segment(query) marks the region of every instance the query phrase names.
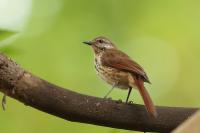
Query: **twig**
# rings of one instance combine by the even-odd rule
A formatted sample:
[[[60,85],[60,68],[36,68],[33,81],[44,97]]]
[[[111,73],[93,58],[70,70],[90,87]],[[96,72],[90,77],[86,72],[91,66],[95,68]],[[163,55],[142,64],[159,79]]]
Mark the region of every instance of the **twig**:
[[[120,102],[111,100],[94,97],[81,94],[59,87],[37,77],[26,71],[14,62],[6,57],[6,56],[0,53],[0,91],[13,98],[14,98],[27,105],[42,111],[73,122],[79,122],[93,124],[97,125],[110,127],[131,130],[145,131],[158,132],[168,132],[176,127],[194,113],[198,109],[196,108],[167,107],[157,106],[158,116],[156,120],[149,117],[143,105],[131,104],[120,103]]]

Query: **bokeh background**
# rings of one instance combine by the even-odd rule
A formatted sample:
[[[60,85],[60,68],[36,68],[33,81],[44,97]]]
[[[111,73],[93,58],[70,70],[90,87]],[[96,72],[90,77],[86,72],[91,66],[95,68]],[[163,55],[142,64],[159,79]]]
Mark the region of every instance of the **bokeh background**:
[[[86,0],[82,1],[68,0],[0,0],[0,51],[6,54],[27,70],[40,77],[60,86],[71,89],[77,92],[98,97],[103,97],[110,87],[97,77],[93,65],[93,54],[90,48],[81,43],[101,35],[109,38],[122,50],[128,54],[144,67],[153,85],[146,85],[156,105],[169,106],[200,107],[199,97],[200,91],[199,87],[200,61],[200,1],[196,0],[175,0],[161,1],[157,0],[151,1],[129,0],[125,1],[119,0]],[[128,133],[132,131],[129,131],[109,128],[85,124],[74,123],[60,119],[26,106],[8,97],[7,111],[0,110],[0,118],[1,120],[0,129],[2,133],[54,133],[79,132],[86,133],[90,132],[101,133]],[[127,91],[115,89],[110,96],[114,99],[126,99]],[[138,92],[134,91],[130,97],[137,103],[143,103]],[[0,97],[3,97],[1,92]]]

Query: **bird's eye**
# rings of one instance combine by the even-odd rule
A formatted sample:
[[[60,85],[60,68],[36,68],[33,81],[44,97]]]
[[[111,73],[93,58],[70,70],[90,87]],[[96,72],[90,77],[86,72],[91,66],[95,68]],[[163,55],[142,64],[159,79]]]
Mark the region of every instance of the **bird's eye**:
[[[97,41],[100,43],[103,43],[103,40],[101,39]]]

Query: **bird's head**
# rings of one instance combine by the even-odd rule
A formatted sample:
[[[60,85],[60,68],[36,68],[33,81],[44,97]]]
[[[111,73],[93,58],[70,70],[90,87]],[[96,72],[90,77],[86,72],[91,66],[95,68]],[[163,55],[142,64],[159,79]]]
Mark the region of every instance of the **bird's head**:
[[[90,41],[86,41],[82,43],[84,43],[90,45],[93,49],[96,55],[97,54],[98,54],[107,50],[108,49],[116,49],[116,47],[110,40],[105,37],[98,37]]]

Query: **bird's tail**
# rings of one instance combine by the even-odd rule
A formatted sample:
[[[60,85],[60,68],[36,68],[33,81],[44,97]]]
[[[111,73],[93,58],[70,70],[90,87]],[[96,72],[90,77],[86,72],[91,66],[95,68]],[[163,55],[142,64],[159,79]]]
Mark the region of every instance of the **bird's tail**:
[[[157,116],[157,112],[155,107],[149,95],[149,94],[144,86],[144,81],[142,79],[138,78],[136,79],[135,77],[135,84],[137,87],[142,97],[146,108],[151,117],[156,118]]]

